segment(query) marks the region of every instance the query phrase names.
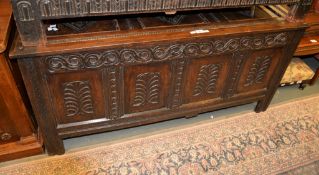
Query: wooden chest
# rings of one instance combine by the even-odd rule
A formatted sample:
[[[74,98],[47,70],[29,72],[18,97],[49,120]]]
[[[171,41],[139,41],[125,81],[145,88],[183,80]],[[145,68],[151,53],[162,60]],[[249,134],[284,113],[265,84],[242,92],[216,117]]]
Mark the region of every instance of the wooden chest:
[[[11,69],[11,65],[8,58],[7,46],[12,24],[11,17],[12,11],[8,0],[2,0],[0,3],[1,12],[0,10],[0,78],[0,146],[0,162],[32,155],[42,153],[42,145],[40,137],[37,135],[37,131],[35,130],[31,121],[29,112],[26,108],[16,83],[14,79],[14,75]]]
[[[45,44],[33,46],[25,46],[18,35],[10,55],[17,59],[39,124],[44,135],[45,144],[50,154],[64,154],[64,149],[62,139],[82,135],[136,126],[181,117],[190,117],[205,112],[242,104],[257,102],[256,113],[266,110],[277,88],[285,70],[289,63],[306,26],[301,23],[287,21],[281,18],[273,18],[261,10],[256,11],[255,15],[251,15],[250,8],[240,8],[238,9],[207,10],[191,12],[183,12],[170,16],[163,14],[153,14],[110,17],[91,17],[87,19],[50,20],[43,23],[45,30]]]

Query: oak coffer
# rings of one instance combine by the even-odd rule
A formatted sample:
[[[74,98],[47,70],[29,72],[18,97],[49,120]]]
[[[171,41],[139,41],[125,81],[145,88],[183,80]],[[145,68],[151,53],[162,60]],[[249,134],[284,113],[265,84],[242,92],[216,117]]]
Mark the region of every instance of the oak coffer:
[[[249,4],[250,1],[228,1],[220,5],[212,1],[199,5],[201,1],[192,6],[182,8],[181,3],[175,6],[173,0],[168,2],[172,7],[165,9],[159,9],[166,7],[164,1],[153,1],[153,6],[145,6],[144,10],[136,10],[140,1],[126,1],[115,1],[120,4],[107,6],[107,2],[112,3],[113,1],[82,1],[43,0],[35,1],[14,1],[15,15],[20,34],[15,39],[11,57],[17,59],[19,64],[36,117],[44,137],[45,146],[50,154],[64,154],[64,149],[62,139],[77,136],[141,125],[181,117],[190,117],[205,112],[242,104],[257,102],[256,111],[260,112],[266,110],[290,61],[296,47],[306,27],[300,20],[308,1],[287,1],[292,10],[286,15],[282,15],[279,1],[262,1],[258,4]],[[26,34],[27,29],[36,32]],[[19,6],[20,2],[26,6]],[[163,2],[157,6],[156,2]],[[156,13],[162,11],[167,13]]]

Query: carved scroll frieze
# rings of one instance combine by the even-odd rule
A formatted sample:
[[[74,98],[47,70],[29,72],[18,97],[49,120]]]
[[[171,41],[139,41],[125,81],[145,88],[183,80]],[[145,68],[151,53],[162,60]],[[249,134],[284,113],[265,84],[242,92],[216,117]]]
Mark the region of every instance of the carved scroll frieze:
[[[249,37],[237,38],[226,40],[220,40],[215,42],[215,51],[218,53],[222,53],[249,49],[254,50],[258,49],[274,47],[278,46],[282,46],[288,43],[288,35],[285,33],[280,33],[278,34],[267,35],[263,37]]]
[[[258,5],[267,4],[292,3],[296,3],[301,0],[278,0],[274,1],[256,0],[252,1],[226,0],[220,0],[216,1],[208,0],[149,0],[145,1],[141,0],[37,0],[40,11],[42,17],[74,16],[111,14],[120,13],[134,12],[157,11],[176,10],[180,10],[194,8],[209,8],[232,7],[237,6]]]
[[[64,98],[64,107],[66,116],[70,117],[75,116],[81,114],[79,115],[93,114],[94,112],[93,101],[91,91],[91,89],[88,81],[75,81],[71,82],[68,82],[63,84]]]
[[[231,53],[244,50],[255,50],[268,48],[285,46],[289,41],[288,33],[277,33],[273,34],[268,34],[251,37],[244,37],[220,39],[212,39],[208,41],[184,43],[180,44],[163,45],[146,48],[135,48],[133,47],[129,49],[116,49],[104,51],[97,51],[94,53],[87,53],[69,54],[50,56],[45,59],[45,64],[47,65],[48,71],[52,73],[85,69],[93,69],[111,65],[117,65],[142,64],[161,61],[185,58],[207,56],[218,54]]]
[[[110,51],[99,53],[83,53],[77,54],[63,55],[59,55],[51,56],[46,58],[46,63],[48,67],[49,72],[53,72],[65,70],[71,71],[72,70],[77,70],[93,68],[99,68],[106,65],[115,65],[119,63],[119,57],[120,57],[116,51]]]
[[[134,97],[132,106],[135,107],[140,107],[146,105],[151,105],[160,103],[160,73],[158,72],[150,72],[146,73],[140,74],[136,77],[135,92],[135,97]]]
[[[270,67],[272,59],[271,60],[271,56],[259,56],[261,57],[257,57],[255,61],[251,66],[249,70],[248,76],[247,76],[245,85],[243,86],[250,86],[256,84],[263,83],[265,77]]]
[[[215,93],[216,91],[216,87],[222,65],[220,64],[208,64],[210,65],[205,65],[201,66],[199,73],[198,73],[195,87],[193,91],[193,96],[197,97],[198,96],[210,95]]]

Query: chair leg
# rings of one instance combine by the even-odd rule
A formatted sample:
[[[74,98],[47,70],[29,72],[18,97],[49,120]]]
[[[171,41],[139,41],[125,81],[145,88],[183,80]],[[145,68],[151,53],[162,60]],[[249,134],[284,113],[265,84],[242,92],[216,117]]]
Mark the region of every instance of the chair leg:
[[[317,68],[317,70],[313,78],[311,79],[310,84],[310,85],[314,85],[316,81],[319,77],[319,68]]]
[[[306,84],[302,83],[299,85],[299,89],[301,90],[305,90],[304,89],[306,86]]]
[[[310,85],[314,85],[317,79],[319,79],[319,68],[317,68],[316,72],[313,78],[311,79],[310,84]],[[319,54],[318,54],[314,56],[317,60],[318,62],[319,60]]]

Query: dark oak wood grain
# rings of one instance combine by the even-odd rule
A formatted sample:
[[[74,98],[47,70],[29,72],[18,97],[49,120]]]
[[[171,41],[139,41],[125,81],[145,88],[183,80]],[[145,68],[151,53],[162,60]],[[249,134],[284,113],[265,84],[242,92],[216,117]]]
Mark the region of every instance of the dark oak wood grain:
[[[108,13],[103,11],[94,15],[90,13],[81,18],[65,19],[67,17],[80,17],[77,10],[64,15],[52,11],[49,4],[46,10],[41,4],[40,15],[31,17],[41,21],[42,29],[41,37],[36,36],[28,37],[21,32],[16,37],[10,56],[18,61],[36,117],[44,137],[45,144],[50,154],[64,154],[64,148],[62,139],[72,137],[142,125],[182,117],[192,117],[204,112],[249,103],[258,102],[255,112],[261,112],[266,110],[290,61],[299,41],[307,26],[297,20],[288,20],[278,15],[271,15],[259,7],[255,9],[228,2],[222,6],[211,7],[210,3],[203,8],[212,7],[208,10],[180,12],[169,15],[154,13],[144,15],[145,11],[131,12],[140,14],[109,16],[114,12]],[[296,1],[291,5],[297,8],[310,5],[308,1]],[[294,19],[302,16],[302,9],[290,16]],[[196,7],[186,9],[197,10],[202,8]],[[234,9],[227,9],[226,7],[241,7]],[[146,12],[158,11],[150,9]],[[180,10],[174,7],[170,10]],[[21,25],[28,26],[29,22]]]
[[[301,40],[295,53],[295,56],[301,56],[314,55],[318,53],[319,53],[319,12],[318,10],[319,2],[318,0],[314,0],[313,3],[312,9],[306,14],[304,20],[309,26],[309,27],[306,31],[305,35]],[[317,7],[317,12],[316,10]]]
[[[11,10],[10,6],[9,1],[5,0],[0,2],[0,8],[2,9],[0,12],[0,59],[0,115],[0,162],[9,160],[28,156],[37,154],[42,153],[42,142],[41,138],[37,134],[37,130],[33,127],[33,123],[31,121],[29,112],[26,108],[16,83],[11,69],[11,65],[8,59],[7,49],[8,39],[10,35],[11,27],[12,23],[11,18]]]
[[[314,76],[310,82],[310,85],[314,85],[315,83],[319,78],[319,68],[317,68],[317,69]],[[319,60],[319,54],[318,54],[316,56],[315,54],[315,58],[317,59],[318,62]]]
[[[28,46],[33,46],[47,43],[47,36],[45,32],[47,29],[44,21],[50,21],[56,19],[66,19],[82,17],[109,16],[130,14],[155,13],[175,14],[181,11],[186,11],[212,9],[246,7],[250,7],[258,5],[281,4],[286,3],[292,6],[291,10],[287,18],[292,21],[297,20],[301,20],[306,11],[308,10],[311,5],[312,0],[273,0],[269,1],[259,0],[243,0],[239,1],[235,0],[221,0],[217,1],[209,0],[148,0],[144,1],[138,0],[76,0],[40,0],[36,1],[32,0],[12,0],[13,10],[17,26],[23,45]]]
[[[312,9],[306,14],[304,22],[305,21],[309,26],[309,27],[306,31],[299,44],[294,55],[297,56],[314,56],[318,61],[319,45],[319,0],[314,0],[312,5]],[[303,84],[307,84],[314,85],[318,79],[319,75],[319,68],[316,69],[314,77],[310,80],[308,81],[303,83]]]

